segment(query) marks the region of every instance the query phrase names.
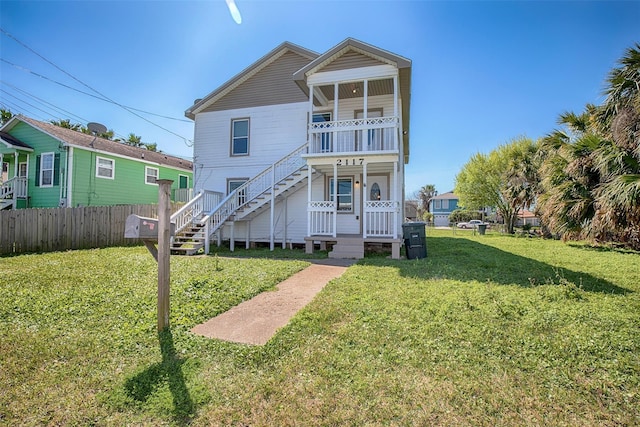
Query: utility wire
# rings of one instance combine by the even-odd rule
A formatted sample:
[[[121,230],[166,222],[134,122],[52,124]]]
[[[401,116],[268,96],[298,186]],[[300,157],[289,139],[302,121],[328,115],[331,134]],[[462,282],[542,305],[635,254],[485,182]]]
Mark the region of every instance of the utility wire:
[[[144,117],[123,105],[113,100],[99,91],[93,88],[58,66],[9,33],[4,28],[0,27],[0,32],[1,32],[37,56],[71,78],[97,94],[106,99],[137,117],[169,133],[174,135],[183,140],[183,141],[187,146],[191,146],[194,144],[189,145],[188,139],[164,127],[159,125]]]
[[[61,82],[55,80],[24,67],[9,61],[4,58],[0,58],[1,61],[19,70],[46,80],[66,88],[102,101],[116,105],[118,104],[106,98],[83,91]],[[181,119],[150,112],[145,110],[139,109],[129,106],[123,106],[129,109],[150,115],[170,120],[191,123],[191,121],[186,119]]]
[[[26,91],[15,86],[7,82],[0,79],[0,83],[18,92],[22,95],[27,96],[57,111],[62,112],[67,115],[76,119],[83,123],[87,123],[88,120],[53,104]],[[6,93],[9,93],[2,89],[1,90]]]

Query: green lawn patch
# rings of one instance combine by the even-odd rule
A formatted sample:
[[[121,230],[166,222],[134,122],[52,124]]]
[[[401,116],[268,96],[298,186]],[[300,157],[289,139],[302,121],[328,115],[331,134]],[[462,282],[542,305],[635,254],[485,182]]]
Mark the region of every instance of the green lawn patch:
[[[307,261],[213,256],[172,258],[171,330],[160,336],[155,333],[155,263],[144,248],[118,248],[0,258],[0,423],[24,425],[146,425],[506,425],[627,426],[640,424],[640,254],[489,233],[484,236],[428,229],[426,260],[392,260],[381,257],[367,257],[331,283],[265,346],[247,346],[198,337],[188,332],[191,327],[274,285],[305,266]]]

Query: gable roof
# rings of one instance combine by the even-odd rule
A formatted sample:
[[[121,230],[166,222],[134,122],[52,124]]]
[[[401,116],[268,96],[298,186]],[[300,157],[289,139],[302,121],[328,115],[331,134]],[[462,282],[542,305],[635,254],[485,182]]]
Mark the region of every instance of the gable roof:
[[[194,120],[196,114],[205,110],[253,77],[287,53],[291,52],[305,58],[305,62],[318,57],[318,53],[309,50],[289,42],[284,42],[245,69],[218,88],[203,98],[195,101],[194,104],[185,111],[185,116]]]
[[[95,137],[81,132],[57,126],[50,123],[43,122],[21,115],[16,115],[2,129],[9,129],[19,122],[22,122],[46,134],[67,146],[71,146],[91,151],[104,152],[150,163],[154,163],[165,166],[191,171],[193,167],[192,162],[182,158],[152,151],[99,137]]]
[[[452,192],[448,192],[432,197],[431,200],[441,200],[445,199],[454,200],[458,200],[459,198]]]
[[[0,131],[0,140],[6,145],[11,148],[19,149],[29,151],[33,151],[32,147],[16,138],[12,135],[4,131]]]
[[[410,68],[412,62],[408,59],[379,48],[352,38],[348,38],[343,41],[326,52],[316,58],[304,67],[293,74],[296,81],[303,81],[309,75],[320,70],[340,57],[351,51],[357,52],[369,57],[382,63],[393,65],[399,69]]]

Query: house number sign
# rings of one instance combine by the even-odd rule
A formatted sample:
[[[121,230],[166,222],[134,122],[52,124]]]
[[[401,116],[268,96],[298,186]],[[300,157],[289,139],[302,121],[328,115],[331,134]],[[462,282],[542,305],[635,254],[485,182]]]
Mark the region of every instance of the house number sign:
[[[336,162],[337,166],[354,166],[359,165],[359,166],[363,165],[364,162],[364,158],[350,158],[352,159],[347,158],[345,159],[337,159]]]

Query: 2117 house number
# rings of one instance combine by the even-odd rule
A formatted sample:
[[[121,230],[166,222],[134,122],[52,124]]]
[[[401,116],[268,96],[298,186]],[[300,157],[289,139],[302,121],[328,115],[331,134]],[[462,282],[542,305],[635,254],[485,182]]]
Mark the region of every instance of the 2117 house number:
[[[350,166],[348,165],[354,166],[359,165],[359,166],[363,165],[364,159],[365,158],[354,158],[350,159],[346,158],[348,159],[337,159],[336,162],[337,166]]]

